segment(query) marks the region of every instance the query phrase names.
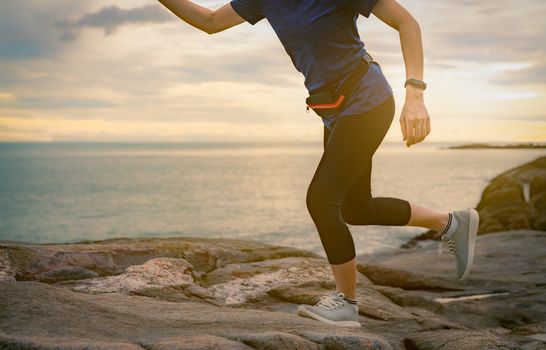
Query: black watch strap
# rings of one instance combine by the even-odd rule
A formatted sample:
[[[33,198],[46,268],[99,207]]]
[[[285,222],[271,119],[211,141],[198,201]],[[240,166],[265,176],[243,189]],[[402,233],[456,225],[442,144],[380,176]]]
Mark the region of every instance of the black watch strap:
[[[423,90],[425,90],[427,86],[427,84],[423,81],[418,79],[412,78],[410,78],[406,80],[404,84],[404,87],[409,84],[410,85],[414,86]]]

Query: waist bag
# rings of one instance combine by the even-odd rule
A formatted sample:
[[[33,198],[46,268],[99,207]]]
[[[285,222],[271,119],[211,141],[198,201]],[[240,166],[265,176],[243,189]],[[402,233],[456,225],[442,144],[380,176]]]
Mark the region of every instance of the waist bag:
[[[358,66],[351,74],[337,91],[334,89],[329,89],[312,94],[306,98],[306,112],[309,112],[310,108],[314,110],[316,114],[322,117],[336,113],[341,112],[345,105],[350,93],[362,77],[367,73],[368,69],[373,62],[378,63],[372,59],[370,54],[366,52],[361,58]]]

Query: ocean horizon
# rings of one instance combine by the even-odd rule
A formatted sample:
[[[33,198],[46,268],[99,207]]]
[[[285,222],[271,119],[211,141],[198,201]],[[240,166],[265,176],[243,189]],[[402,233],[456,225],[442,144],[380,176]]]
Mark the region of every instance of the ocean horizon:
[[[67,243],[123,237],[164,237],[181,236],[246,239],[310,250],[325,256],[320,240],[305,204],[306,191],[322,152],[322,140],[314,142],[303,141],[229,142],[86,142],[0,142],[0,239],[44,243]],[[477,205],[483,190],[492,178],[504,171],[532,160],[546,153],[544,149],[447,149],[463,142],[424,142],[407,148],[400,142],[383,142],[374,156],[372,170],[372,195],[402,198],[437,210],[448,211]],[[420,227],[350,226],[358,255],[396,248],[410,238],[428,230]],[[487,144],[511,144],[505,142]]]

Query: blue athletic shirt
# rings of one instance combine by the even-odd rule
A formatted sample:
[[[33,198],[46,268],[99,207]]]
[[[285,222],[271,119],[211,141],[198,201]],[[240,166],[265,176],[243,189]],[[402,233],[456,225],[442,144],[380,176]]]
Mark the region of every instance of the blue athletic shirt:
[[[359,36],[356,22],[360,14],[368,18],[374,6],[379,0],[230,0],[231,7],[243,18],[252,25],[266,17],[292,61],[296,69],[305,76],[304,82],[309,94],[325,88],[336,88],[345,81],[356,67],[366,51],[363,43]],[[336,119],[345,116],[363,113],[377,106],[393,95],[393,91],[378,64],[372,64],[366,74],[355,87],[341,112],[322,117],[324,125],[330,129]]]

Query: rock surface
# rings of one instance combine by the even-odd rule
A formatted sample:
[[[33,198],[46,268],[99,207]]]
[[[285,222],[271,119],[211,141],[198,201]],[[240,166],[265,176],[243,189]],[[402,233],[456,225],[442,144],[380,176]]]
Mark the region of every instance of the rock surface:
[[[436,349],[453,350],[482,349],[494,349],[513,350],[520,349],[519,345],[515,343],[500,342],[497,336],[493,334],[488,334],[485,332],[474,332],[451,330],[432,331],[424,332],[406,338],[405,343],[407,349],[432,350]]]
[[[191,272],[193,266],[184,259],[168,258],[157,258],[146,261],[144,264],[130,266],[120,275],[83,279],[73,283],[72,290],[90,293],[94,294],[120,292],[127,293],[148,288],[158,288],[172,286],[184,286],[193,284],[193,278]]]
[[[522,335],[535,337],[546,334],[546,249],[546,231],[514,230],[478,236],[476,244],[473,268],[466,280],[460,281],[455,280],[455,262],[448,250],[439,251],[435,244],[422,248],[417,247],[371,255],[359,255],[358,260],[358,270],[370,278],[373,282],[381,285],[376,288],[395,303],[403,307],[418,307],[423,308],[468,329],[498,331],[515,341],[520,340]],[[410,348],[425,349],[443,348],[419,336],[412,339]],[[455,349],[464,348],[464,341],[461,346],[447,347]],[[445,288],[444,284],[457,286],[457,288]],[[424,282],[435,280],[434,284]],[[426,343],[434,345],[417,345]],[[415,281],[421,281],[420,286]]]
[[[519,349],[541,349],[541,338],[546,332],[545,313],[546,277],[544,248],[546,241],[546,231],[510,231],[478,237],[474,270],[465,282],[453,280],[454,262],[448,253],[439,255],[435,247],[400,250],[395,252],[358,257],[357,296],[362,329],[332,327],[294,314],[299,303],[314,304],[325,294],[335,290],[335,283],[326,259],[309,252],[248,241],[188,238],[120,239],[72,244],[41,244],[0,242],[1,271],[6,278],[0,284],[0,348],[15,349],[377,349]],[[480,299],[465,299],[461,297],[487,293],[495,295]]]

